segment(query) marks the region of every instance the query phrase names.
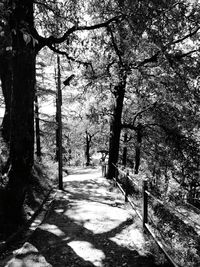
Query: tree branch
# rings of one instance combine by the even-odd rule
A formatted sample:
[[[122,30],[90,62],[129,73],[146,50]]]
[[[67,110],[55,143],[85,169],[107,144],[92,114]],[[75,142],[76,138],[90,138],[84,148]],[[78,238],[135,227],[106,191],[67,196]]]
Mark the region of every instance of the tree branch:
[[[119,59],[121,67],[122,65],[123,67],[123,61],[122,60],[121,53],[117,45],[112,31],[110,27],[108,26],[107,28],[111,36],[112,43],[115,51]]]
[[[156,52],[154,55],[153,55],[150,57],[145,59],[137,64],[137,68],[144,65],[148,63],[157,63],[158,61],[158,56],[160,55],[161,51]]]
[[[157,63],[158,59],[158,56],[162,53],[160,52],[165,52],[169,46],[179,43],[190,37],[194,35],[200,30],[200,26],[193,31],[187,34],[181,38],[174,41],[170,43],[164,47],[159,51],[155,53],[155,54],[148,58],[146,58],[138,63],[133,65],[129,65],[130,68],[138,69],[136,68],[143,66],[148,63]],[[180,60],[180,59],[189,55],[196,52],[200,51],[200,49],[196,49],[180,55],[174,55],[174,59]]]
[[[69,36],[73,33],[77,31],[93,30],[98,29],[105,27],[106,27],[111,23],[118,20],[123,17],[121,16],[116,16],[104,22],[97,24],[96,24],[89,26],[81,26],[75,25],[68,29],[61,37],[57,37],[51,36],[47,38],[40,36],[38,32],[35,30],[34,34],[39,42],[39,49],[43,48],[45,46],[50,46],[53,44],[60,44],[67,40]]]
[[[192,36],[197,33],[200,29],[200,26],[198,26],[195,30],[187,34],[181,38],[176,40],[169,44],[169,45],[173,45],[179,43]]]
[[[113,60],[109,63],[108,64],[106,68],[106,70],[109,76],[111,77],[110,68],[111,68],[113,64],[117,63],[116,60]]]
[[[60,50],[56,48],[52,45],[48,45],[49,49],[50,49],[54,52],[58,54],[66,56],[67,59],[69,60],[85,66],[87,67],[90,66],[94,74],[94,70],[91,62],[85,62],[74,58],[70,56],[67,52],[63,51]]]
[[[127,123],[122,123],[121,126],[121,128],[126,129],[130,129],[136,131],[137,129],[137,127],[130,123],[131,124]]]
[[[155,108],[157,104],[157,102],[154,103],[150,106],[138,112],[135,116],[133,120],[133,123],[132,124],[134,125],[138,116],[152,108]]]

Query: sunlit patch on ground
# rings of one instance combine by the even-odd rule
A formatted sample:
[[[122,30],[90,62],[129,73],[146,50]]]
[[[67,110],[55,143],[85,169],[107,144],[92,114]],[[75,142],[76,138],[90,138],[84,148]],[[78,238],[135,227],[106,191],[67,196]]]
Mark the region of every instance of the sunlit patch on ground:
[[[146,243],[146,239],[145,241],[144,235],[141,229],[139,228],[135,228],[134,226],[130,225],[131,226],[127,227],[124,229],[119,233],[110,239],[111,240],[117,244],[121,246],[123,246],[127,247],[127,245],[128,243],[128,247],[131,249],[137,250],[140,255],[146,255],[147,253],[146,248],[145,250]]]
[[[64,211],[64,209],[55,209],[54,211],[58,213],[63,213]]]
[[[64,182],[77,181],[77,180],[82,181],[90,179],[99,178],[101,177],[101,173],[96,169],[83,169],[77,168],[77,170],[74,170],[73,168],[73,173],[70,175],[64,176],[63,179]]]
[[[65,236],[65,233],[61,230],[55,225],[50,225],[52,224],[44,223],[46,224],[42,224],[40,227],[40,229],[47,231],[59,237]]]
[[[31,224],[30,229],[34,229],[33,230],[41,223],[41,220],[39,219],[37,219]]]
[[[38,249],[28,242],[27,242],[19,249],[14,251],[13,253],[15,257],[8,261],[6,265],[3,266],[7,267],[52,267],[52,265],[47,262],[44,256],[40,253],[39,253]]]
[[[130,218],[130,216],[127,212],[127,211],[114,207],[96,202],[90,202],[85,200],[85,201],[82,200],[65,212],[65,215],[72,219],[82,223],[84,227],[91,231],[95,234],[98,234],[110,231],[118,226],[123,222]]]
[[[96,249],[91,243],[84,241],[73,241],[67,244],[75,251],[75,253],[86,261],[90,261],[93,265],[100,267],[103,266],[102,263],[102,262],[105,258],[105,254],[100,250]]]

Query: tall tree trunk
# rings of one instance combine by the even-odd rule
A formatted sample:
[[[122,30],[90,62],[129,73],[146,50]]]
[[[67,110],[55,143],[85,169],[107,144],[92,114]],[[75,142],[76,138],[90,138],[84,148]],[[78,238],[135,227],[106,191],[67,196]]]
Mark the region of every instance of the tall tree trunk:
[[[135,174],[138,174],[140,165],[141,150],[142,136],[142,126],[140,123],[137,127],[136,134],[137,134],[136,139],[135,154]]]
[[[61,76],[60,61],[60,57],[61,56],[57,55],[57,89],[56,108],[56,121],[57,125],[56,132],[56,155],[58,162],[58,171],[59,185],[59,189],[62,190],[63,190],[63,172],[62,174],[63,168],[63,157],[62,138],[62,109],[61,111],[62,104],[62,100],[61,81]]]
[[[33,5],[32,1],[20,0],[14,0],[9,2],[11,11],[10,16],[10,28],[12,31],[12,49],[13,53],[12,60],[12,69],[13,79],[11,105],[11,117],[10,154],[10,167],[8,173],[9,182],[8,183],[6,195],[7,199],[6,206],[6,215],[9,222],[8,227],[12,229],[21,223],[23,214],[23,205],[25,198],[26,190],[30,177],[34,159],[34,106],[35,72],[35,57],[36,55],[32,40],[29,34],[29,29],[33,27]]]
[[[127,132],[125,132],[124,135],[123,146],[124,144],[123,148],[122,163],[124,167],[126,167],[127,161]]]
[[[58,100],[56,97],[56,118],[55,116],[56,122],[56,146],[55,161],[57,161],[58,163],[59,157],[59,128],[58,124],[59,126],[59,122],[58,107],[57,109],[58,105]]]
[[[41,149],[40,134],[40,124],[39,111],[38,98],[36,94],[35,96],[35,130],[36,146],[36,154],[39,161],[41,160]]]
[[[125,82],[121,82],[118,86],[115,86],[115,101],[113,110],[113,114],[111,119],[110,128],[109,150],[108,170],[107,178],[111,180],[114,176],[115,172],[115,167],[112,165],[114,164],[116,165],[118,161],[119,151],[120,138],[121,128],[121,118],[122,114],[124,97],[125,93]]]
[[[89,166],[90,164],[90,148],[91,136],[90,135],[86,130],[85,134],[86,132],[86,148],[85,152],[86,160],[86,166]]]
[[[4,54],[0,56],[0,76],[2,88],[3,96],[4,96],[5,110],[4,117],[2,123],[2,135],[6,143],[8,143],[10,138],[10,108],[11,98],[12,78],[12,74],[11,59],[11,55],[10,55],[5,52]]]

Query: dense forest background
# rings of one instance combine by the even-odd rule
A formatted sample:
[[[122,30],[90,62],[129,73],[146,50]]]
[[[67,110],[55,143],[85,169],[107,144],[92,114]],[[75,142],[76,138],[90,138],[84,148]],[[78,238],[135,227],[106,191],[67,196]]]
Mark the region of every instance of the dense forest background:
[[[0,4],[0,76],[2,92],[1,105],[5,111],[2,121],[1,131],[4,144],[1,154],[2,178],[1,198],[5,204],[8,221],[15,221],[15,225],[20,223],[23,204],[32,175],[35,162],[47,160],[57,161],[58,157],[59,136],[58,125],[59,120],[57,109],[59,88],[62,93],[62,132],[63,138],[62,149],[64,165],[85,165],[98,164],[100,150],[104,157],[108,154],[108,169],[107,178],[111,179],[115,173],[114,165],[118,164],[132,169],[134,173],[146,177],[157,196],[178,202],[187,201],[198,206],[200,190],[199,167],[199,150],[200,134],[199,130],[200,102],[199,86],[200,81],[200,4],[198,0],[156,1],[125,0],[85,1],[63,1],[55,0],[49,1],[3,0]]]

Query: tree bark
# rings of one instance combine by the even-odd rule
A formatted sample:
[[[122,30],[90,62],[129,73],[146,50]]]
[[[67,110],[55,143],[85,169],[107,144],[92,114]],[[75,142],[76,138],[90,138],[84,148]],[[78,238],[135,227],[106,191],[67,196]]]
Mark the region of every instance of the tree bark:
[[[124,97],[125,93],[125,82],[122,82],[118,84],[120,85],[115,86],[114,97],[115,95],[115,101],[113,110],[113,114],[111,119],[110,128],[109,150],[108,170],[107,178],[111,180],[114,176],[115,172],[115,168],[112,164],[116,165],[118,161],[119,153],[120,136],[121,132],[121,121],[123,106]]]
[[[58,162],[58,171],[59,185],[59,189],[62,190],[63,190],[63,157],[62,138],[62,108],[61,110],[62,104],[62,100],[61,81],[61,77],[60,62],[60,58],[58,54],[57,57],[57,88],[56,107],[56,118],[57,122],[56,135],[56,147],[57,147],[56,151],[56,155]]]
[[[39,161],[41,160],[41,149],[40,134],[40,126],[39,111],[38,98],[36,94],[35,99],[35,130],[36,146],[36,154]]]
[[[125,132],[124,135],[123,146],[124,144],[123,148],[122,163],[124,167],[126,167],[127,161],[127,132]]]
[[[2,136],[7,144],[8,142],[9,144],[10,134],[10,110],[11,98],[12,78],[12,77],[11,56],[5,52],[4,54],[0,56],[0,75],[2,90],[4,98],[5,107],[5,111],[2,123]]]
[[[90,148],[91,136],[90,135],[86,130],[85,134],[86,132],[86,148],[85,152],[86,160],[86,166],[89,166],[90,164]]]
[[[58,107],[57,109],[58,105],[58,100],[56,97],[56,119],[55,117],[56,121],[56,146],[55,161],[58,162],[59,158],[59,128],[58,124],[59,126],[59,122]]]
[[[10,130],[10,167],[8,173],[9,182],[6,189],[7,191],[6,195],[7,199],[6,206],[6,213],[9,223],[8,228],[12,230],[22,222],[23,216],[23,205],[25,198],[26,190],[31,173],[34,157],[34,104],[35,82],[35,59],[36,55],[32,40],[29,34],[29,29],[33,27],[33,5],[32,1],[20,0],[14,0],[9,2],[11,11],[9,21],[12,32],[12,73],[13,77],[12,84],[12,89],[10,121],[11,125]]]
[[[135,151],[135,174],[138,174],[140,165],[141,148],[142,138],[142,125],[139,124],[137,127],[136,134],[137,132],[136,140],[137,138],[136,142]]]

